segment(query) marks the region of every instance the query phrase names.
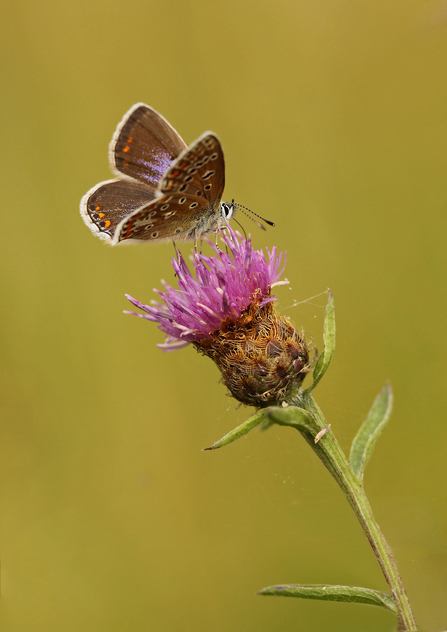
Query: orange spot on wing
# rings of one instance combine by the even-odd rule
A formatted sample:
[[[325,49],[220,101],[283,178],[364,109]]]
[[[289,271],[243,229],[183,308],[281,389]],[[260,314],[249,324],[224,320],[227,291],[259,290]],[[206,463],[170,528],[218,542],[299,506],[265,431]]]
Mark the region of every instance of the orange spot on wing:
[[[104,213],[99,213],[99,218],[101,219],[106,215]]]
[[[130,136],[129,138],[128,136],[127,143],[129,143],[129,144],[133,142],[133,137]]]
[[[99,211],[101,207],[100,206],[96,206],[95,209],[95,211]]]
[[[130,221],[127,228],[126,232],[123,238],[123,239],[129,237],[130,233],[131,234],[134,221]]]
[[[111,223],[111,221],[110,220],[106,220],[105,223],[105,229],[109,228],[109,227]]]
[[[125,153],[129,152],[130,148],[129,146],[125,146],[122,151]]]

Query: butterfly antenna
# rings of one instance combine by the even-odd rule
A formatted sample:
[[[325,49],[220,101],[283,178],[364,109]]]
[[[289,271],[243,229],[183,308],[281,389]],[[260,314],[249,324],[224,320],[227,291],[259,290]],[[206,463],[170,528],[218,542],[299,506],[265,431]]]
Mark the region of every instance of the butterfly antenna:
[[[266,230],[265,226],[264,226],[255,220],[249,215],[244,211],[247,211],[253,215],[254,215],[260,219],[267,224],[273,227],[275,226],[274,222],[270,221],[266,219],[254,212],[250,209],[240,204],[236,203],[235,204],[233,200],[233,206],[240,210],[248,217],[253,221],[261,228],[264,230]]]

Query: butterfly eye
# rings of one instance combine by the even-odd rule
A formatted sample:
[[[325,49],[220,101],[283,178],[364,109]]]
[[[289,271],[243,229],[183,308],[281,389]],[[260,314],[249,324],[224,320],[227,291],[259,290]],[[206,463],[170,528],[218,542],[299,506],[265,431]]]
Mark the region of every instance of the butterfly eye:
[[[161,211],[164,211],[168,209],[169,208],[169,204],[163,204],[160,208]]]
[[[190,208],[194,208],[198,206],[198,203],[197,202],[193,202],[192,204],[191,202]]]
[[[204,186],[204,188],[207,192],[208,191],[212,188],[212,185],[210,184],[208,184]]]
[[[183,197],[179,199],[178,202],[179,204],[183,204],[186,200],[186,197]]]

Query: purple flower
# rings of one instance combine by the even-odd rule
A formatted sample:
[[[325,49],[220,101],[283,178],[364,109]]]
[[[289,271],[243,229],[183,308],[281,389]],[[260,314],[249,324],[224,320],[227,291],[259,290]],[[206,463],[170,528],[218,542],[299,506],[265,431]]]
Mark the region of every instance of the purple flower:
[[[153,301],[151,305],[145,305],[127,295],[128,299],[145,314],[127,312],[157,323],[166,336],[165,344],[157,345],[166,351],[182,348],[191,343],[200,352],[214,361],[222,372],[222,380],[234,397],[245,404],[261,407],[286,401],[299,387],[310,367],[308,349],[303,335],[297,332],[288,318],[282,317],[274,307],[275,296],[271,295],[272,286],[289,283],[279,280],[285,268],[285,257],[273,248],[267,259],[262,250],[254,250],[250,239],[245,240],[228,227],[228,234],[223,234],[224,243],[231,254],[223,253],[214,245],[215,255],[211,257],[193,253],[194,276],[179,253],[178,260],[173,259],[173,266],[177,276],[179,289],[174,289],[164,282],[165,292],[156,290],[163,302]]]
[[[277,299],[269,293],[274,285],[287,284],[287,280],[278,282],[284,270],[286,257],[281,253],[277,257],[276,246],[268,254],[268,262],[263,251],[253,249],[250,237],[247,241],[229,227],[229,235],[223,234],[223,239],[231,254],[220,252],[218,248],[211,244],[217,255],[212,257],[194,253],[193,258],[196,278],[192,275],[180,252],[178,260],[172,258],[172,263],[178,279],[179,289],[174,289],[162,280],[166,291],[154,290],[161,296],[163,303],[151,301],[152,305],[142,304],[129,295],[125,295],[133,305],[147,313],[125,312],[159,323],[159,327],[167,336],[164,344],[157,345],[165,351],[175,350],[209,337],[212,332],[220,328],[222,322],[229,318],[237,319],[257,295],[260,307]]]

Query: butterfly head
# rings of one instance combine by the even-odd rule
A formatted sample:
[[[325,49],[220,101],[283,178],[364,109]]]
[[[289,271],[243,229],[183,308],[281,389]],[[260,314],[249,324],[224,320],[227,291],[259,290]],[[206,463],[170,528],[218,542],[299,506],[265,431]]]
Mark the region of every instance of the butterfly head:
[[[235,209],[235,205],[234,200],[230,203],[222,202],[220,204],[221,219],[225,222],[229,223],[230,221],[233,217]]]
[[[253,219],[246,211],[257,217],[267,224],[271,226],[275,226],[275,224],[269,220],[266,219],[255,213],[250,209],[240,204],[234,202],[234,198],[231,203],[221,202],[220,208],[221,214],[220,219],[228,223],[233,219],[235,212],[239,210],[251,219],[258,226],[264,230],[265,230],[265,226]],[[237,223],[242,227],[237,220],[233,220]]]

